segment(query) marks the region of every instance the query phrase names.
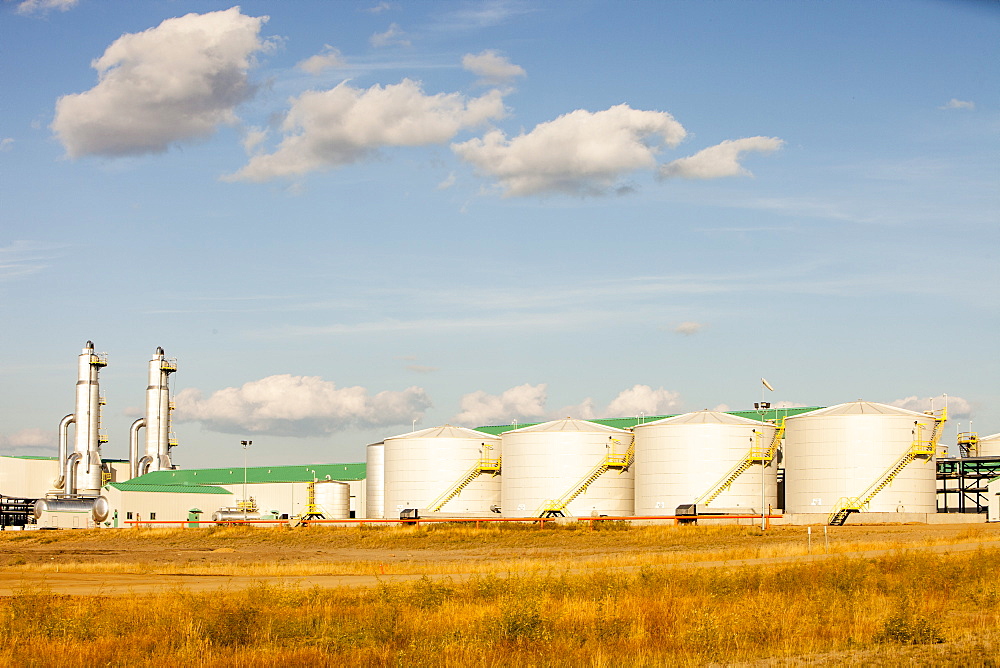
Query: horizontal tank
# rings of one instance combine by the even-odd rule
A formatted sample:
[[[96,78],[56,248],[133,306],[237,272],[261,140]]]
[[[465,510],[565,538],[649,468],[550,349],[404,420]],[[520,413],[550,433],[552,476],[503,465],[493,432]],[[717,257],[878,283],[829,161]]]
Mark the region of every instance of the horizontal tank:
[[[230,508],[221,508],[213,513],[212,518],[213,522],[245,521],[252,520],[259,520],[261,517],[259,512],[255,511],[246,511]]]
[[[366,449],[366,517],[372,519],[384,519],[384,502],[385,484],[384,480],[385,450],[384,442],[369,444]]]
[[[43,498],[36,501],[33,508],[33,515],[36,520],[40,520],[45,512],[56,513],[73,513],[89,515],[94,522],[102,522],[107,519],[109,512],[109,504],[104,496],[89,498]]]
[[[319,481],[314,484],[316,506],[325,519],[350,519],[350,485],[344,482],[334,481]]]
[[[466,428],[444,425],[384,439],[384,513],[388,518],[398,517],[401,511],[408,508],[455,513],[481,514],[490,512],[491,507],[500,504],[500,481],[495,471],[479,474],[475,470],[483,462],[495,461],[499,456],[500,439],[494,436]],[[447,499],[440,508],[429,508]]]
[[[916,441],[929,442],[936,424],[933,416],[883,404],[857,401],[787,418],[784,451],[786,513],[830,513],[837,509],[842,499],[857,498],[882,479],[910,450]],[[870,502],[866,510],[872,512],[903,512],[936,513],[936,457],[922,457],[908,463]]]
[[[598,471],[609,458],[622,463],[632,443],[631,432],[587,421],[567,418],[502,433],[503,468],[502,481],[502,512],[505,517],[539,517],[554,503],[559,505],[578,492],[561,513],[567,516],[632,516],[634,507],[633,468],[616,467],[605,470],[584,491],[578,491],[587,479]]]
[[[715,411],[704,410],[635,426],[635,514],[642,516],[675,514],[678,506],[697,503],[698,513],[710,512],[714,509],[751,513],[758,513],[777,506],[777,454],[762,467],[759,453],[770,448],[776,433],[775,425]],[[742,466],[752,454],[751,447],[758,458],[747,466]],[[723,483],[736,473],[742,468],[725,490]]]

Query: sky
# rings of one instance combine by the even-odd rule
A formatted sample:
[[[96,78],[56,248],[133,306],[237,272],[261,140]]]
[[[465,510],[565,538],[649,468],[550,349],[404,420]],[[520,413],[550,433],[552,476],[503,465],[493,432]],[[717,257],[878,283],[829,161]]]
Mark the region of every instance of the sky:
[[[948,442],[957,431],[1000,432],[1000,5],[984,1],[782,2],[424,1],[260,2],[68,0],[0,1],[0,428],[0,454],[54,455],[59,419],[73,411],[76,359],[88,339],[109,356],[101,375],[107,457],[127,458],[129,424],[142,414],[148,360],[158,345],[176,359],[173,461],[183,468],[235,465],[244,459],[240,440],[251,440],[250,465],[364,461],[365,444],[445,422],[465,426],[751,408],[756,400],[784,406],[826,406],[861,399],[921,410],[949,405]]]

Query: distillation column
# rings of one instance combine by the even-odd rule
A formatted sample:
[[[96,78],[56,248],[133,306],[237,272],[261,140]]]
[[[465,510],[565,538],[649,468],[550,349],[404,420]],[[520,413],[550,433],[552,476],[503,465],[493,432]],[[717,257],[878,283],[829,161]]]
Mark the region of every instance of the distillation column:
[[[168,451],[172,445],[170,433],[170,414],[169,375],[177,370],[176,360],[166,358],[162,347],[158,347],[148,365],[148,383],[146,392],[145,417],[135,421],[130,431],[130,466],[132,478],[152,471],[169,470],[173,468]],[[140,458],[138,451],[138,431],[145,428],[145,453]]]
[[[78,359],[78,375],[74,413],[63,418],[59,426],[60,450],[59,454],[60,470],[59,476],[55,481],[55,488],[65,495],[98,496],[102,485],[102,464],[100,448],[106,440],[100,432],[101,410],[101,401],[99,385],[99,370],[107,364],[107,355],[95,353],[93,341],[88,341]],[[68,440],[68,429],[70,424],[76,424],[73,451],[69,453]]]

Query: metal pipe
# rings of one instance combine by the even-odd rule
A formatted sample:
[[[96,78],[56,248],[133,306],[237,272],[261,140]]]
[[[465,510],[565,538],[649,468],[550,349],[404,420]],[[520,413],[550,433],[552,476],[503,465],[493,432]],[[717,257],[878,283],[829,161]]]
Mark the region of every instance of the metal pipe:
[[[64,475],[66,483],[65,492],[70,495],[74,495],[78,493],[77,480],[77,466],[82,457],[81,453],[75,452],[66,459]]]
[[[65,483],[65,477],[62,473],[62,466],[66,460],[68,451],[68,429],[71,424],[75,423],[75,414],[69,414],[62,419],[59,424],[59,455],[60,469],[57,477],[54,481],[54,485],[55,489],[62,489]]]
[[[139,430],[146,426],[146,418],[140,418],[133,422],[130,428],[129,441],[129,456],[130,478],[134,478],[138,476],[139,462]]]
[[[138,460],[137,467],[137,476],[141,476],[150,471],[150,468],[153,461],[153,458],[147,455]]]

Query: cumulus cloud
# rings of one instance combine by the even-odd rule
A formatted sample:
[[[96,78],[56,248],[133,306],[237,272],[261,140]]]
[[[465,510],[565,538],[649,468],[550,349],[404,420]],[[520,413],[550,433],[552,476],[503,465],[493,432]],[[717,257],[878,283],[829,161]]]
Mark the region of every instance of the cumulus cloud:
[[[635,110],[623,104],[598,112],[577,110],[536,126],[531,132],[509,139],[499,130],[490,131],[483,137],[452,145],[453,151],[462,159],[472,164],[481,174],[498,179],[501,188],[507,197],[549,193],[565,193],[579,195],[605,194],[621,186],[620,177],[637,170],[654,168],[659,145],[675,146],[686,136],[686,130],[667,112]]]
[[[918,412],[941,409],[947,404],[949,416],[953,418],[958,417],[967,417],[971,415],[972,409],[970,402],[961,397],[940,395],[933,397],[919,397],[915,395],[892,401],[890,405]]]
[[[284,374],[249,382],[238,388],[232,387],[217,391],[206,398],[200,390],[189,388],[176,395],[176,420],[181,421],[199,421],[208,430],[237,434],[268,434],[278,436],[311,436],[328,434],[352,427],[382,427],[409,423],[415,418],[419,419],[432,403],[423,388],[411,387],[401,391],[383,391],[371,396],[363,386],[337,388],[335,384],[317,377],[299,376]]]
[[[481,426],[489,424],[506,424],[516,421],[526,421],[539,420],[545,418],[545,405],[547,398],[547,384],[532,385],[525,384],[508,389],[499,395],[492,395],[480,390],[463,396],[460,401],[461,412],[452,419],[455,423],[471,426]]]
[[[510,63],[508,59],[493,50],[486,50],[477,55],[469,54],[464,55],[462,59],[462,67],[479,77],[481,82],[492,85],[506,83],[517,77],[523,77],[527,74],[520,66]]]
[[[297,64],[298,68],[316,76],[326,70],[339,67],[343,67],[345,63],[339,50],[329,45],[324,45],[323,51],[302,61]]]
[[[751,152],[770,153],[780,148],[785,143],[779,138],[758,136],[733,140],[727,140],[717,145],[702,150],[694,155],[673,161],[660,167],[660,176],[666,178],[677,177],[691,179],[710,179],[752,174],[738,162],[744,153]]]
[[[65,12],[77,5],[79,0],[25,0],[16,7],[16,12],[21,15],[44,14],[52,10],[56,10]]]
[[[418,82],[405,79],[398,84],[359,89],[343,83],[327,91],[308,91],[291,101],[291,107],[282,125],[285,136],[274,153],[254,156],[242,170],[227,178],[231,180],[263,181],[280,177],[298,176],[315,170],[330,168],[361,161],[383,147],[417,146],[446,143],[460,131],[503,116],[505,112],[501,91],[494,90],[472,99],[457,93],[427,95]]]
[[[687,336],[693,335],[702,329],[705,325],[702,323],[691,321],[686,321],[678,324],[673,331],[680,334]]]
[[[436,186],[436,189],[441,190],[445,190],[450,188],[454,186],[456,182],[456,176],[454,172],[450,172],[449,175]]]
[[[971,101],[965,101],[952,98],[949,102],[938,108],[943,109],[975,110],[976,104]]]
[[[0,448],[6,452],[48,450],[58,446],[58,437],[56,432],[35,428],[26,428],[9,435],[0,434]]]
[[[647,385],[636,384],[632,388],[622,391],[609,405],[606,412],[608,416],[660,415],[669,413],[680,406],[680,394],[674,391],[666,390],[662,387],[655,389]]]
[[[396,23],[392,23],[385,32],[373,34],[370,39],[371,45],[375,47],[384,47],[396,45],[401,46],[410,46],[410,41],[405,38],[405,33]]]
[[[122,156],[165,152],[174,143],[206,138],[213,134],[220,125],[236,123],[234,108],[254,95],[255,90],[247,76],[255,54],[271,47],[259,34],[268,17],[249,17],[234,7],[228,10],[168,19],[155,28],[120,37],[91,65],[99,72],[99,84],[86,92],[63,96],[58,100],[52,128],[71,158],[89,155]]]

